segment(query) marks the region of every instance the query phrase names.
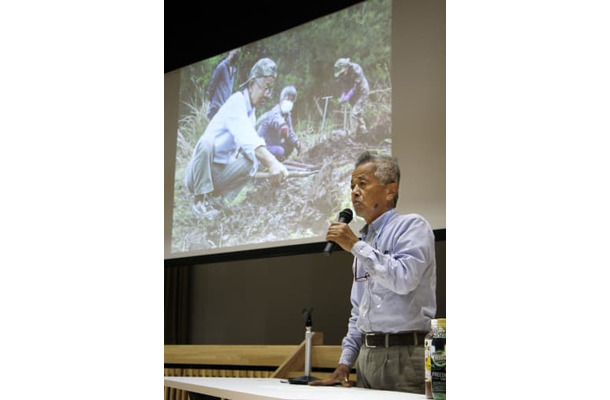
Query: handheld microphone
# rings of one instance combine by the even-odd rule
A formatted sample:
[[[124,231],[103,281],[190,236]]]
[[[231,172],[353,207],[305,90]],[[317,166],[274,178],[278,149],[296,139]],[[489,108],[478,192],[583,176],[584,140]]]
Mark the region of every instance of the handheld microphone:
[[[350,223],[353,217],[353,213],[351,209],[347,208],[340,212],[338,218],[338,222],[341,222],[349,224]],[[333,241],[328,241],[325,247],[324,252],[325,256],[330,256],[336,245]]]

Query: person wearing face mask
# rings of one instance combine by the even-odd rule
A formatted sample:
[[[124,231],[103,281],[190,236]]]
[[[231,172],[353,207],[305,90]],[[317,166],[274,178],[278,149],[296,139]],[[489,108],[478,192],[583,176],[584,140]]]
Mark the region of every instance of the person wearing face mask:
[[[258,130],[258,135],[265,140],[266,146],[270,153],[274,155],[278,160],[283,161],[289,157],[296,148],[297,153],[301,151],[301,143],[293,128],[291,112],[297,97],[297,89],[293,86],[285,86],[280,93],[279,102],[274,107],[260,117],[257,122]]]
[[[276,157],[267,150],[264,139],[258,136],[255,129],[256,115],[256,108],[262,106],[267,99],[271,97],[277,73],[276,63],[268,58],[262,58],[252,67],[248,80],[240,85],[242,89],[232,94],[213,117],[196,144],[189,162],[185,170],[184,183],[193,198],[193,211],[198,218],[215,219],[221,212],[217,209],[224,200],[229,201],[235,198],[246,184],[251,181],[261,165],[267,168],[273,182],[281,184],[288,175],[288,170]]]

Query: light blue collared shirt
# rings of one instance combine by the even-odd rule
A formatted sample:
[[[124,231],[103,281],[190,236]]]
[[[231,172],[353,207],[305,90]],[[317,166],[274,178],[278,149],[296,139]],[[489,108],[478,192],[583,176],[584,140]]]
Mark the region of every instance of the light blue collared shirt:
[[[354,256],[353,270],[359,277],[368,274],[368,279],[361,282],[353,282],[351,294],[352,308],[348,326],[348,332],[342,343],[342,354],[339,362],[352,367],[357,359],[362,342],[364,333],[395,333],[407,331],[429,331],[431,326],[431,320],[436,315],[436,266],[434,233],[428,222],[418,214],[400,215],[392,208],[371,223],[364,226],[360,232],[364,239],[354,245],[351,252]]]

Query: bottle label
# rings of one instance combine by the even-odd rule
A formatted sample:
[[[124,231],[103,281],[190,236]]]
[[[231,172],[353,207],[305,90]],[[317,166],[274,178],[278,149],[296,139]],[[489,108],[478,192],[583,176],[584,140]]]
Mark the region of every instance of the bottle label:
[[[430,357],[431,369],[431,387],[434,399],[444,399],[446,391],[446,338],[434,338],[432,341],[432,345],[434,350]]]
[[[431,338],[426,338],[424,342],[425,356],[425,377],[428,381],[429,380],[431,376],[430,371],[431,373],[431,356],[434,351]]]
[[[433,398],[432,394],[431,385],[431,356],[434,350],[432,343],[432,338],[427,336],[424,340],[425,358],[425,392],[426,398],[431,399]]]

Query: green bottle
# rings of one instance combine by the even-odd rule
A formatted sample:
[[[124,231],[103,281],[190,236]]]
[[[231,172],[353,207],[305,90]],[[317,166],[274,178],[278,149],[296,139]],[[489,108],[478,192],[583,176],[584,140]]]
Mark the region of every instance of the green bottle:
[[[432,350],[430,355],[431,383],[432,395],[434,400],[446,400],[446,319],[442,318],[443,319],[437,319],[437,328],[433,331],[431,345]]]

